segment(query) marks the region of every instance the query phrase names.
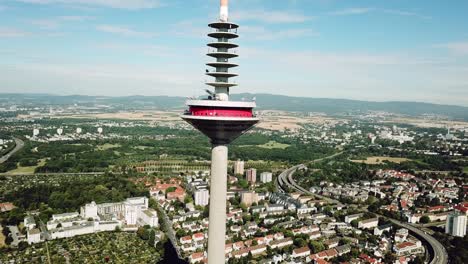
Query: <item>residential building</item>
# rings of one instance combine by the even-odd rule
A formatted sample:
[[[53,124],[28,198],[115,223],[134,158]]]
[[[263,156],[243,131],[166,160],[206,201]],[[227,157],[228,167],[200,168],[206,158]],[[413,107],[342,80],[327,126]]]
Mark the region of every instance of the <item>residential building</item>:
[[[234,174],[238,174],[243,175],[244,173],[244,161],[238,160],[234,162]]]
[[[253,168],[251,168],[246,170],[246,179],[249,183],[254,184],[256,183],[256,176],[257,170]]]
[[[194,193],[194,199],[195,205],[204,206],[208,205],[209,203],[209,190],[205,189],[199,189],[201,190],[196,190]]]
[[[40,243],[42,241],[41,238],[41,234],[39,229],[35,228],[31,229],[28,229],[27,234],[27,241],[29,244]]]
[[[304,247],[298,248],[293,250],[292,257],[295,258],[302,258],[306,257],[310,255],[310,249],[306,246]]]
[[[260,181],[263,183],[267,183],[272,181],[272,173],[270,172],[262,172],[260,175]]]
[[[445,230],[446,233],[449,234],[453,236],[463,237],[466,235],[467,217],[465,214],[462,214],[458,212],[454,212],[450,214],[449,214],[447,218]]]
[[[368,229],[373,228],[378,226],[378,218],[373,218],[371,219],[363,220],[358,222],[358,228],[364,229]]]
[[[345,216],[345,221],[346,223],[350,223],[354,220],[356,220],[362,217],[364,215],[362,214],[353,214],[355,215],[351,215]]]
[[[245,192],[241,193],[241,203],[243,203],[249,207],[254,203],[258,203],[259,200],[258,195],[256,192],[252,191],[248,192]]]
[[[410,241],[412,242],[408,241],[409,242],[405,242],[398,244],[397,243],[394,247],[394,250],[395,252],[398,256],[407,255],[419,254],[424,252],[424,248],[421,243],[420,241],[414,241],[416,242]]]

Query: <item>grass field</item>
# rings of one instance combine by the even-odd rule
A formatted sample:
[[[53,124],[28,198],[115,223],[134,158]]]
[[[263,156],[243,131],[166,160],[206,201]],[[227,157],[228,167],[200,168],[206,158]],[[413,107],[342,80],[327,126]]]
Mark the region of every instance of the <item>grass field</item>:
[[[18,168],[14,170],[9,171],[5,174],[19,175],[26,174],[34,174],[36,168],[40,166],[42,166],[46,164],[46,160],[45,159],[41,159],[40,161],[39,159],[38,165],[34,166],[31,166],[23,167],[18,164]]]
[[[140,150],[144,150],[152,147],[144,146],[136,146],[133,148]]]
[[[122,146],[119,144],[115,144],[105,143],[107,144],[100,145],[95,148],[98,150],[106,150],[114,148],[118,148]]]
[[[284,149],[290,146],[291,145],[285,144],[284,144],[274,141],[269,141],[269,142],[262,145],[258,145],[258,147],[259,147],[270,149]]]
[[[5,245],[5,238],[2,232],[2,228],[0,225],[0,248],[4,247]]]
[[[406,161],[410,161],[410,159],[404,158],[389,157],[377,156],[372,156],[374,157],[369,157],[365,160],[350,160],[353,162],[359,163],[363,163],[371,165],[383,164],[386,161],[396,163],[401,163]]]
[[[464,167],[464,173],[468,173],[468,166],[466,167]]]

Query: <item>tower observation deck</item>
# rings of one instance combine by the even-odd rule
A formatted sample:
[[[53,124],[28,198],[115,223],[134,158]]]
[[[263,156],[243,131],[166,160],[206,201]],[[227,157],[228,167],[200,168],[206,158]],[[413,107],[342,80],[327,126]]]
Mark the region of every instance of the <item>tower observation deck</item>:
[[[214,88],[214,92],[208,91],[209,95],[206,99],[187,100],[188,109],[180,117],[211,139],[212,149],[210,192],[208,242],[208,264],[214,264],[225,263],[226,204],[227,182],[228,150],[227,145],[253,127],[259,120],[254,114],[253,110],[256,106],[255,101],[229,101],[230,89],[238,85],[229,80],[239,75],[229,70],[239,66],[229,60],[238,57],[237,53],[231,50],[239,46],[232,41],[238,37],[238,25],[229,21],[228,16],[228,0],[221,0],[220,16],[219,20],[208,25],[212,29],[208,36],[213,39],[207,44],[209,48],[208,56],[215,59],[205,64],[211,68],[205,74],[215,79],[205,84]]]
[[[238,57],[237,53],[231,50],[239,46],[232,41],[238,37],[238,25],[228,20],[228,11],[227,0],[221,0],[220,20],[207,25],[213,30],[208,35],[212,40],[206,45],[209,47],[208,56],[214,58],[214,61],[209,62],[205,65],[211,67],[205,74],[215,79],[206,83],[209,86],[214,87],[214,91],[208,98],[200,100],[188,100],[186,103],[189,108],[182,116],[183,119],[191,124],[197,129],[210,138],[213,144],[228,144],[245,132],[259,121],[254,115],[253,110],[256,105],[255,102],[235,101],[229,101],[230,88],[237,86],[237,84],[230,82],[230,78],[238,76],[235,72],[229,71],[239,65],[229,60]]]

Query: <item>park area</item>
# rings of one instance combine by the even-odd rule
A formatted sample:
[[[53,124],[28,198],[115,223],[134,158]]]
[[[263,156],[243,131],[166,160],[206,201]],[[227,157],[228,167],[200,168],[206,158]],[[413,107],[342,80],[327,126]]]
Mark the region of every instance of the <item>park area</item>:
[[[13,259],[13,263],[157,263],[161,258],[154,247],[150,247],[147,242],[139,238],[135,233],[116,232],[108,233],[101,233],[65,239],[55,240],[30,246],[22,250],[17,250],[0,254],[0,263],[10,263]]]
[[[378,156],[374,156],[372,157],[368,157],[364,160],[351,160],[352,162],[359,163],[364,163],[370,165],[375,165],[382,164],[386,162],[397,163],[399,164],[403,162],[410,161],[410,159],[404,158],[390,157]]]
[[[260,147],[270,149],[284,149],[290,146],[289,144],[285,144],[274,141],[270,141],[262,145],[258,145],[258,147]]]

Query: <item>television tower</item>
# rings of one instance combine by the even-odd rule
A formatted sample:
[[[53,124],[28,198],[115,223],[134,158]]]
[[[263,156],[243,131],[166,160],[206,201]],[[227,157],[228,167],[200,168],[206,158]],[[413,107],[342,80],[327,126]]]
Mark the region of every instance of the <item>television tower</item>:
[[[215,40],[207,44],[210,48],[207,55],[217,60],[206,64],[214,69],[206,70],[206,75],[216,78],[215,80],[206,84],[214,88],[214,92],[207,90],[209,95],[206,99],[194,100],[188,100],[186,103],[189,109],[180,117],[211,139],[212,147],[209,216],[208,245],[208,264],[214,264],[225,263],[226,206],[228,154],[228,144],[254,126],[260,120],[252,113],[257,103],[242,101],[229,101],[230,88],[237,85],[228,81],[232,77],[237,77],[235,73],[229,72],[230,68],[239,66],[228,60],[239,56],[230,50],[239,46],[230,41],[238,37],[237,33],[238,25],[229,21],[228,16],[228,0],[221,0],[221,4],[219,20],[208,25],[213,30],[207,35]]]

